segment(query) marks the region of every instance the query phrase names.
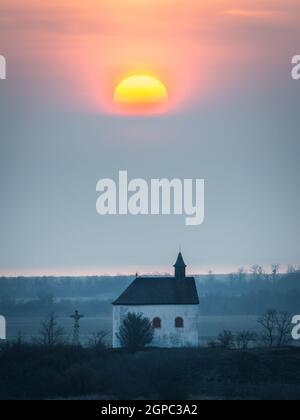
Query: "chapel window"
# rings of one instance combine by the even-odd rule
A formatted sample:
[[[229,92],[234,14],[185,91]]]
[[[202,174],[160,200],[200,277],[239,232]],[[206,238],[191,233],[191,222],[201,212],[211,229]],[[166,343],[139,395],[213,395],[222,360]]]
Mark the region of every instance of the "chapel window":
[[[184,328],[184,322],[183,318],[179,317],[178,316],[175,320],[175,328]]]
[[[152,325],[154,329],[160,329],[161,327],[161,319],[159,317],[155,317],[152,322]]]

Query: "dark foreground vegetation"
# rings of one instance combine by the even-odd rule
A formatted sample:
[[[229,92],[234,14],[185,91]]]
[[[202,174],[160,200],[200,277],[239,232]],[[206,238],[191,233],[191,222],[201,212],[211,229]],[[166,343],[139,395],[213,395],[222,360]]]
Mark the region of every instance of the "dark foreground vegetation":
[[[300,398],[300,348],[238,350],[219,348],[195,349],[149,349],[133,353],[123,350],[112,350],[96,344],[86,348],[64,344],[51,346],[32,344],[26,344],[19,342],[3,344],[0,348],[0,399],[66,399],[70,398],[97,399],[246,399],[296,400]]]

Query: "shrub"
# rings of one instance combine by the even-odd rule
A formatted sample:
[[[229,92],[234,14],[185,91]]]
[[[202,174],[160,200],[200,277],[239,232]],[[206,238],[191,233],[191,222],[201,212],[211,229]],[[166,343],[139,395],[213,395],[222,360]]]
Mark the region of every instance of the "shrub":
[[[149,320],[140,314],[129,313],[125,319],[124,319],[119,332],[117,336],[122,346],[134,352],[145,347],[147,345],[151,343],[153,339],[153,331],[152,326]]]

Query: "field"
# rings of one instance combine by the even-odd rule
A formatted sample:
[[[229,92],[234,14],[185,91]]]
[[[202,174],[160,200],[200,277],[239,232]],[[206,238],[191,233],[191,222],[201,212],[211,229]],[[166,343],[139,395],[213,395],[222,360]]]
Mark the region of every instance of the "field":
[[[256,332],[259,328],[257,321],[258,316],[199,316],[199,328],[200,344],[204,344],[216,338],[221,331],[226,330],[231,330],[232,332],[236,332],[246,330]],[[12,317],[7,319],[7,331],[8,339],[12,339],[20,336],[27,341],[38,335],[42,319],[37,317],[35,318],[16,318]],[[111,341],[112,323],[112,319],[109,317],[86,317],[81,320],[81,336],[82,342],[86,342],[91,334],[100,331],[104,331],[108,332],[108,340]],[[72,334],[72,327],[73,323],[71,318],[58,318],[58,322],[64,329],[66,338],[70,338]]]

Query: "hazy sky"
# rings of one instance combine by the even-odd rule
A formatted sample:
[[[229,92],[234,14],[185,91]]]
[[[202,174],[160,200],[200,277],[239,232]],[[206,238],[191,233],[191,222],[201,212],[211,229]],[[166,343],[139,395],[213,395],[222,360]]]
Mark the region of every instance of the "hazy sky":
[[[299,227],[300,201],[299,133],[300,83],[291,79],[291,58],[300,52],[300,5],[298,0],[180,0],[176,2],[169,0],[68,0],[0,0],[0,53],[6,57],[8,79],[0,82],[0,274],[54,273],[59,274],[107,273],[166,270],[173,264],[180,244],[191,271],[228,270],[257,263],[300,264]],[[100,217],[96,212],[96,183],[101,178],[116,178],[119,170],[127,170],[132,178],[204,178],[206,182],[206,220],[201,227],[186,227],[182,216]],[[139,72],[154,74],[166,84],[170,95],[168,113],[160,116],[129,117],[116,114],[112,102],[114,87],[124,76]]]

